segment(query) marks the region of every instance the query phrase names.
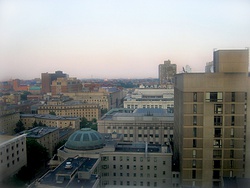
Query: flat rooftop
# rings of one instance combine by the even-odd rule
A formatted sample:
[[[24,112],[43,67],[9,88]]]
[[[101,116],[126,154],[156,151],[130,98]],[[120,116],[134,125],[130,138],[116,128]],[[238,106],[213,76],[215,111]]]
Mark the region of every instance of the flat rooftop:
[[[35,128],[28,130],[23,131],[17,134],[20,134],[18,135],[25,134],[26,134],[26,137],[29,138],[40,138],[46,135],[59,129],[60,128],[52,127],[35,127]]]
[[[62,163],[55,169],[48,172],[42,177],[38,180],[39,183],[45,185],[53,186],[58,187],[67,187],[92,187],[96,181],[97,179],[98,178],[94,175],[90,175],[92,176],[88,179],[78,179],[77,172],[77,171],[81,171],[88,172],[95,164],[98,160],[99,159],[94,158],[77,157],[73,158],[69,158]],[[66,169],[65,168],[67,162],[71,162],[72,168]]]
[[[25,118],[37,118],[44,119],[59,120],[76,120],[80,118],[76,117],[70,117],[66,116],[68,117],[60,116],[53,115],[47,114],[20,114],[21,119],[22,117]]]
[[[148,144],[144,142],[135,142],[129,143],[123,142],[125,143],[118,143],[115,147],[115,151],[118,152],[133,152],[146,153],[144,152],[153,153],[162,153],[162,152],[166,153],[170,153],[172,152],[170,146],[166,146],[166,150],[162,151],[162,146],[158,144]]]

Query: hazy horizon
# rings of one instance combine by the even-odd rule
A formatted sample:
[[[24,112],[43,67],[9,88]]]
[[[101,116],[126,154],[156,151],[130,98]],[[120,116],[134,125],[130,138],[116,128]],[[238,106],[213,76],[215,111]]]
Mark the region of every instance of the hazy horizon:
[[[163,64],[165,60],[170,60],[172,64],[177,64],[177,72],[187,65],[191,67],[193,72],[204,72],[206,63],[212,61],[214,49],[235,49],[250,47],[250,2],[246,0],[223,0],[219,1],[213,0],[207,2],[195,0],[186,1],[160,0],[153,1],[147,0],[131,0],[123,1],[109,0],[105,1],[97,0],[73,1],[63,0],[59,1],[39,0],[35,1],[29,0],[1,0],[0,5],[0,60],[1,64],[0,75],[0,81],[18,78],[25,80],[41,77],[41,73],[47,72],[52,73],[58,70],[65,72],[71,77],[82,79],[99,78],[104,79],[133,78],[158,78],[158,65]]]

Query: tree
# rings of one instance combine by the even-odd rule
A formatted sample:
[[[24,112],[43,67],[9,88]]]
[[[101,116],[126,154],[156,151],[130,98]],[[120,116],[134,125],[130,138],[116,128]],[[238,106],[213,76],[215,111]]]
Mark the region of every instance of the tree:
[[[25,130],[25,128],[23,123],[20,119],[16,124],[16,128],[14,129],[15,133],[18,133],[24,130]]]
[[[32,125],[33,127],[37,127],[38,125],[36,121],[34,121]]]
[[[39,120],[38,126],[41,127],[45,127],[47,125],[45,124],[44,124],[40,121]]]
[[[58,153],[57,152],[57,148],[58,149],[63,145],[65,144],[67,140],[63,140],[63,141],[58,142],[55,147],[53,153],[54,154]]]
[[[51,115],[55,115],[57,114],[53,111],[50,111],[49,114]]]
[[[80,128],[86,128],[88,124],[88,120],[84,117],[82,117],[81,120],[80,124]]]
[[[17,177],[21,179],[21,180],[28,181],[35,177],[34,176],[39,170],[43,165],[45,165],[49,158],[47,149],[37,142],[35,139],[27,138],[26,142],[27,152],[27,166],[22,167],[17,174]]]

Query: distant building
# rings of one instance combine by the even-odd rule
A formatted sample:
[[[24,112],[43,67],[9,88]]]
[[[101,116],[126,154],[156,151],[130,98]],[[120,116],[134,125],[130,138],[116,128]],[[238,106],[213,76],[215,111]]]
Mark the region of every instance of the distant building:
[[[250,151],[249,147],[250,131],[248,130],[250,123],[250,114],[247,109],[250,109],[250,79],[248,76],[249,50],[246,49],[242,50],[220,50],[214,51],[214,73],[176,74],[174,109],[175,108],[174,151],[175,165],[180,160],[181,187],[220,187],[224,186],[223,179],[230,178],[250,178]]]
[[[36,187],[62,187],[80,187],[84,186],[91,187],[120,187],[124,186],[129,187],[172,187],[173,175],[171,167],[172,155],[172,151],[170,145],[163,145],[149,144],[144,142],[138,143],[132,143],[122,142],[122,135],[118,134],[102,134],[90,129],[81,129],[71,135],[65,145],[58,150],[58,154],[59,161],[63,161],[60,165],[52,171],[50,171],[32,185]]]
[[[169,109],[169,111],[173,111],[174,103],[174,89],[148,89],[144,88],[146,89],[135,89],[132,93],[127,95],[124,100],[124,108],[129,108],[133,109],[142,108],[158,108]]]
[[[37,124],[41,123],[44,125],[51,127],[64,128],[68,128],[76,130],[80,129],[80,118],[76,117],[66,117],[53,115],[47,114],[22,114],[21,113],[20,118],[24,125],[26,129],[29,129],[33,127],[34,122],[38,123]]]
[[[81,92],[82,90],[82,85],[81,81],[75,78],[57,78],[56,80],[52,81],[51,87],[51,91],[52,95],[56,95],[66,93],[70,93]]]
[[[171,64],[171,61],[169,60],[165,61],[164,60],[164,64],[159,64],[159,81],[160,85],[166,85],[170,84],[170,85],[174,83],[174,75],[176,74],[177,68],[176,64]]]
[[[137,142],[145,142],[157,144],[164,144],[168,142],[173,136],[174,117],[173,113],[168,113],[167,110],[158,108],[159,109],[149,108],[144,109],[112,109],[101,118],[98,122],[98,131],[101,133],[111,133],[115,132],[124,135],[124,141]]]
[[[20,119],[20,113],[12,109],[13,110],[6,110],[2,107],[0,106],[1,107],[0,114],[0,133],[11,135],[15,133],[14,130],[16,128],[16,124]]]
[[[5,180],[9,177],[12,176],[18,172],[23,166],[27,165],[27,160],[26,141],[26,135],[14,136],[0,135],[0,162],[1,160],[0,167],[0,182]]]
[[[211,62],[206,63],[205,70],[206,73],[213,73],[214,72],[214,68],[213,61]]]
[[[38,106],[37,105],[37,110],[38,114],[49,114],[52,112],[54,112],[57,116],[72,117],[76,117],[81,118],[85,117],[88,121],[92,121],[94,119],[99,119],[101,116],[101,110],[98,104],[90,104],[79,101],[69,101],[61,104],[54,104],[52,105],[46,104]]]
[[[41,86],[42,86],[41,90],[42,94],[45,94],[51,92],[51,87],[52,81],[56,80],[58,78],[64,78],[68,77],[66,73],[65,75],[62,71],[57,71],[54,73],[42,73],[41,76]]]
[[[29,86],[27,85],[22,85],[20,84],[20,80],[18,79],[16,79],[12,81],[13,83],[13,90],[16,91],[28,91],[29,90]]]

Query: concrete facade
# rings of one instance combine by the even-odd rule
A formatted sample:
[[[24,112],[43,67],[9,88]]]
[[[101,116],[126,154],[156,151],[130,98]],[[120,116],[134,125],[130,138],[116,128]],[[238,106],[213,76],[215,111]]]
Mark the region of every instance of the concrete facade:
[[[0,181],[2,181],[18,172],[23,166],[27,165],[26,143],[26,135],[16,136],[12,136],[0,135]]]
[[[223,178],[228,177],[244,178],[245,177],[249,178],[249,164],[249,140],[250,138],[249,123],[250,113],[246,111],[250,108],[249,97],[249,92],[250,80],[247,69],[249,60],[249,52],[247,48],[243,50],[219,50],[214,52],[214,63],[215,73],[180,74],[176,75],[175,82],[175,107],[174,152],[174,160],[179,164],[182,186],[215,187],[223,187]]]
[[[15,112],[15,110],[9,111],[7,111],[3,110],[0,116],[0,132],[6,134],[11,135],[15,133],[14,130],[16,128],[16,124],[20,119],[20,114],[19,112]]]
[[[98,122],[98,131],[101,133],[111,133],[115,132],[124,135],[124,141],[139,142],[143,141],[150,143],[163,144],[169,141],[173,136],[173,132],[174,118],[173,114],[169,113],[164,109],[155,109],[149,108],[151,109],[138,109],[134,110],[130,109],[113,109],[103,116]]]
[[[164,60],[164,64],[159,64],[159,81],[160,85],[166,85],[170,84],[170,85],[174,83],[174,75],[176,74],[177,68],[176,64],[171,64],[171,61],[169,60],[165,61]]]

